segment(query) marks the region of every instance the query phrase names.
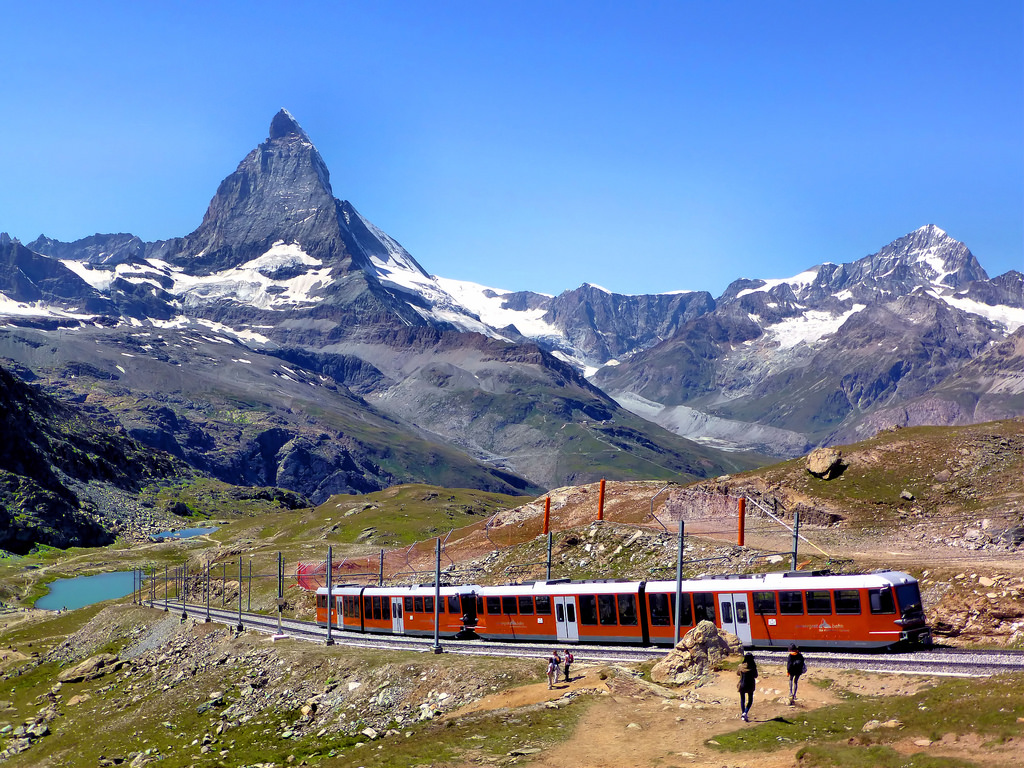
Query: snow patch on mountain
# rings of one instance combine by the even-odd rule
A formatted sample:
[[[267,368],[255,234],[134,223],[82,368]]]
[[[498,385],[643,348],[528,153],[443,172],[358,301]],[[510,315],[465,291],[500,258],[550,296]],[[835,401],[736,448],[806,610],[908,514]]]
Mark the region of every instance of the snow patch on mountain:
[[[505,307],[506,297],[513,292],[488,287],[471,282],[436,277],[438,284],[457,302],[479,318],[484,323],[494,328],[500,329],[512,325],[524,336],[537,339],[564,339],[562,332],[555,326],[543,319],[547,309],[512,310]]]
[[[1007,333],[1012,333],[1024,325],[1024,309],[1011,307],[1003,305],[989,305],[967,298],[940,296],[945,302],[962,311],[981,316],[1005,329]]]
[[[820,267],[814,267],[790,278],[763,280],[764,285],[756,288],[745,289],[737,293],[736,298],[739,299],[746,295],[761,292],[767,292],[780,285],[787,284],[793,289],[794,293],[812,284],[816,278]]]
[[[12,299],[0,292],[0,316],[41,317],[67,318],[85,321],[93,319],[97,315],[89,314],[83,314],[65,311],[57,307],[40,302],[20,302]]]
[[[764,328],[764,333],[774,338],[778,343],[780,349],[787,349],[802,343],[809,344],[816,342],[826,336],[835,333],[849,317],[865,308],[864,304],[856,304],[849,310],[840,314],[817,310],[809,310],[797,317],[789,318]]]

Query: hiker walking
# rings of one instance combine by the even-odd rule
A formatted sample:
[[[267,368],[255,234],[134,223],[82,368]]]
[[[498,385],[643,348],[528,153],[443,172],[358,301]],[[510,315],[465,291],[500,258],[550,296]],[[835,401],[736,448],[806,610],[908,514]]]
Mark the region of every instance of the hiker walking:
[[[557,652],[547,659],[547,666],[548,688],[552,689],[553,685],[557,678],[558,664]]]
[[[806,670],[806,664],[803,656],[794,642],[789,647],[789,656],[787,662],[787,672],[789,676],[789,690],[790,694],[789,705],[794,707],[797,694],[798,683],[800,677]]]
[[[559,673],[561,668],[562,660],[557,650],[555,650],[552,657],[552,660],[554,664],[555,671],[554,678],[554,682],[557,683],[559,678]]]
[[[574,657],[571,651],[567,650],[564,659],[564,678],[565,682],[569,682],[571,678],[570,677],[570,665],[574,662]]]
[[[749,722],[748,715],[752,703],[753,695],[756,688],[756,679],[758,675],[756,663],[752,654],[748,652],[744,656],[737,670],[739,678],[737,689],[740,693],[741,717],[742,721]]]

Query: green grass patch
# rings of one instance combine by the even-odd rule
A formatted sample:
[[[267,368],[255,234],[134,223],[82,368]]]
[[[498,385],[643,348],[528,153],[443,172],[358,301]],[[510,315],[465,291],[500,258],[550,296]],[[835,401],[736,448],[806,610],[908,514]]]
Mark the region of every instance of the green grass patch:
[[[715,737],[718,748],[729,751],[763,751],[802,743],[817,747],[840,740],[861,748],[879,746],[909,738],[922,738],[937,741],[947,734],[981,734],[992,743],[1000,743],[1020,735],[1020,725],[1017,719],[1024,716],[1024,673],[1015,673],[987,679],[983,685],[972,679],[946,679],[911,696],[899,697],[858,696],[836,705],[805,713],[796,713]],[[898,727],[881,727],[866,732],[863,726],[871,720],[900,722]],[[835,762],[822,765],[861,765],[857,763]],[[835,748],[831,745],[820,753],[824,755]]]
[[[823,746],[819,745],[803,748],[797,752],[797,759],[801,768],[832,768],[839,766],[846,768],[974,768],[985,764],[953,758],[933,756],[922,753],[907,755],[899,752],[887,746],[876,745],[868,746],[835,745]]]

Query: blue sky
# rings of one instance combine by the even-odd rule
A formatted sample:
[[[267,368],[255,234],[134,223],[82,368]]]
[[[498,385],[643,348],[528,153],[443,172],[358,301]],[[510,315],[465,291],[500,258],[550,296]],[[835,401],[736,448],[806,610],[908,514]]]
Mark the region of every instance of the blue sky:
[[[0,81],[0,228],[27,242],[41,233],[68,241],[97,232],[130,231],[149,241],[186,234],[198,226],[218,183],[266,136],[273,113],[286,106],[311,136],[330,168],[334,192],[403,244],[428,272],[498,287],[558,293],[589,281],[626,294],[693,288],[719,294],[735,277],[787,277],[822,261],[852,261],[925,224],[935,223],[968,245],[991,276],[1024,267],[1024,8],[1019,1],[961,2],[437,2],[3,3],[4,53]]]

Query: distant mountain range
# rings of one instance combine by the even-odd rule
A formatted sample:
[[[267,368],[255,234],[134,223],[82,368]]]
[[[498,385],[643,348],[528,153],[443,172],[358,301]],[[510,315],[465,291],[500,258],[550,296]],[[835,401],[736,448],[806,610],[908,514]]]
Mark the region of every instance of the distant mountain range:
[[[281,486],[321,501],[332,493],[370,491],[408,480],[516,493],[604,478],[654,477],[685,480],[743,470],[777,457],[799,456],[813,446],[853,440],[893,424],[957,424],[1024,415],[1023,366],[1024,276],[1015,270],[990,279],[966,246],[929,224],[869,255],[845,264],[821,264],[786,280],[738,279],[719,298],[703,292],[627,296],[587,284],[557,296],[499,290],[429,274],[403,247],[333,193],[327,168],[311,140],[284,109],[273,118],[269,135],[220,185],[198,229],[183,237],[149,244],[130,234],[97,234],[68,244],[42,236],[27,244],[0,235],[0,357],[51,391],[202,471],[231,483]]]

